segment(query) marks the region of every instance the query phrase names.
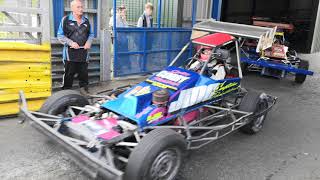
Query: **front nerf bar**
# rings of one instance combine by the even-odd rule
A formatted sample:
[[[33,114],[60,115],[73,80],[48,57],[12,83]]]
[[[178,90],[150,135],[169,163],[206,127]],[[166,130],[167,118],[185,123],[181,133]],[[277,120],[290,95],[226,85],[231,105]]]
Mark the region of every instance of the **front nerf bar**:
[[[48,136],[57,142],[68,151],[72,158],[90,177],[95,178],[105,178],[115,180],[121,180],[123,176],[124,172],[121,171],[110,165],[105,161],[100,160],[100,159],[93,155],[88,151],[85,150],[75,143],[42,121],[39,117],[50,118],[59,120],[59,117],[37,112],[28,111],[26,99],[23,92],[21,90],[19,94],[20,115],[24,122],[25,118],[30,121],[32,126],[34,127],[44,134]]]

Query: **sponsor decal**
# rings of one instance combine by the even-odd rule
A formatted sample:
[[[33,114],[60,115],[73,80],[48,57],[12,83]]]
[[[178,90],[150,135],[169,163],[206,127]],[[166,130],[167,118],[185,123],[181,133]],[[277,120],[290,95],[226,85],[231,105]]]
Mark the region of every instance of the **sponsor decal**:
[[[189,79],[190,78],[183,75],[177,73],[177,72],[181,72],[176,70],[177,71],[162,71],[157,74],[156,73],[156,77],[159,77],[163,79],[178,83],[179,84],[180,84],[185,81]]]
[[[168,71],[164,70],[165,71],[162,71],[157,74],[150,79],[147,79],[146,82],[152,83],[153,86],[156,86],[162,88],[166,88],[174,90],[177,90],[177,87],[181,84],[189,79],[190,79],[190,74],[186,72],[184,72],[177,70]]]
[[[208,85],[200,86],[199,86],[181,91],[181,92],[177,101],[171,103],[169,107],[169,112],[174,112],[178,110],[190,107],[199,103],[207,101],[211,99],[219,97],[238,89],[239,86],[237,82],[226,84],[226,82],[222,82],[224,83],[217,83]]]
[[[152,80],[149,79],[149,81],[154,81],[165,84],[171,86],[177,87],[178,86],[182,83],[191,78],[186,76],[190,76],[190,74],[186,72],[182,72],[177,70],[169,71],[167,71],[165,70],[160,72],[153,77],[152,76]]]
[[[148,79],[145,81],[150,83],[154,86],[159,87],[164,89],[168,89],[177,90],[177,88],[172,86],[168,85],[155,81]]]
[[[149,106],[147,107],[139,113],[137,115],[136,113],[136,118],[140,118],[145,114],[146,114],[153,109],[151,106]]]
[[[143,86],[138,86],[136,87],[126,94],[125,97],[132,95],[137,96],[139,96],[147,94],[151,92],[151,87],[149,86],[141,87]]]
[[[151,92],[151,87],[150,86],[146,86],[144,87],[133,95],[138,96],[139,96],[147,94]]]
[[[147,117],[147,121],[150,123],[151,123],[163,117],[163,112],[158,112],[154,114],[151,114],[151,115]]]
[[[227,82],[222,82],[224,83],[221,83],[217,89],[215,91],[214,96],[213,94],[212,98],[216,98],[222,96],[231,92],[238,89],[239,88],[239,84],[236,82],[230,83],[226,85],[224,84]]]
[[[89,129],[94,135],[99,135],[109,132],[108,130],[99,125],[94,121],[92,120],[88,120],[90,121],[86,121],[82,123],[82,125]]]

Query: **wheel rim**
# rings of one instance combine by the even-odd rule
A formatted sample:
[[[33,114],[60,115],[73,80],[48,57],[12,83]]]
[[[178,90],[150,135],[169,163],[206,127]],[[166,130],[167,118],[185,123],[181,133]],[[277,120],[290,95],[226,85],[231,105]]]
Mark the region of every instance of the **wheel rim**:
[[[53,112],[48,112],[51,114],[64,118],[73,117],[75,114],[76,116],[76,114],[70,106],[64,106],[66,107],[62,107],[57,110]]]
[[[266,117],[266,113],[263,113],[261,116],[257,117],[255,121],[254,120],[254,125],[253,127],[255,131],[260,131],[258,130],[262,129],[264,122],[264,121]],[[261,102],[260,102],[258,106],[257,112],[261,112],[262,111],[269,106],[268,105],[265,101]]]
[[[258,117],[256,121],[255,120],[254,125],[255,129],[257,129],[258,130],[262,128],[265,117],[265,115],[261,115],[263,116]]]
[[[181,154],[179,150],[175,148],[176,149],[170,149],[163,151],[157,156],[152,164],[150,171],[151,179],[154,180],[171,180],[175,177],[178,172],[181,162]]]

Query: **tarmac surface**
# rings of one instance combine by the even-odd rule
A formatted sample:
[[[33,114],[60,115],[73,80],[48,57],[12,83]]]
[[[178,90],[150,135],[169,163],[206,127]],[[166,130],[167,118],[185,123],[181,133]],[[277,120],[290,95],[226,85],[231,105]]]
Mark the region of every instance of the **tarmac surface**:
[[[207,145],[201,149],[190,152],[179,175],[178,180],[315,180],[320,179],[320,68],[320,54],[304,56],[311,62],[311,68],[316,74],[312,77],[308,77],[306,82],[302,85],[296,85],[291,78],[281,80],[260,76],[256,74],[250,74],[244,78],[243,85],[248,88],[264,91],[279,98],[278,102],[268,116],[263,130],[259,134],[251,136],[236,132],[214,143]],[[84,180],[89,179],[61,148],[45,136],[33,129],[28,123],[18,124],[18,118],[0,119],[0,180],[12,179],[55,180]],[[120,85],[126,81],[117,81]]]

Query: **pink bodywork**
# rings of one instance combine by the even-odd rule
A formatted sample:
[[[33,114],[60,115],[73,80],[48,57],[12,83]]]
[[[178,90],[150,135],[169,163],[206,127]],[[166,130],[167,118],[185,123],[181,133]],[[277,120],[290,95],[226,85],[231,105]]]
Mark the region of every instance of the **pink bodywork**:
[[[118,125],[117,120],[118,119],[112,118],[107,118],[100,120],[90,120],[90,117],[85,115],[80,115],[75,117],[72,120],[73,123],[80,124],[81,124],[87,127],[90,122],[90,126],[95,128],[90,128],[90,130],[94,132],[91,132],[96,135],[99,138],[101,138],[105,140],[109,140],[120,135],[120,133],[112,129],[114,127]],[[96,129],[98,131],[93,131],[92,129]]]

